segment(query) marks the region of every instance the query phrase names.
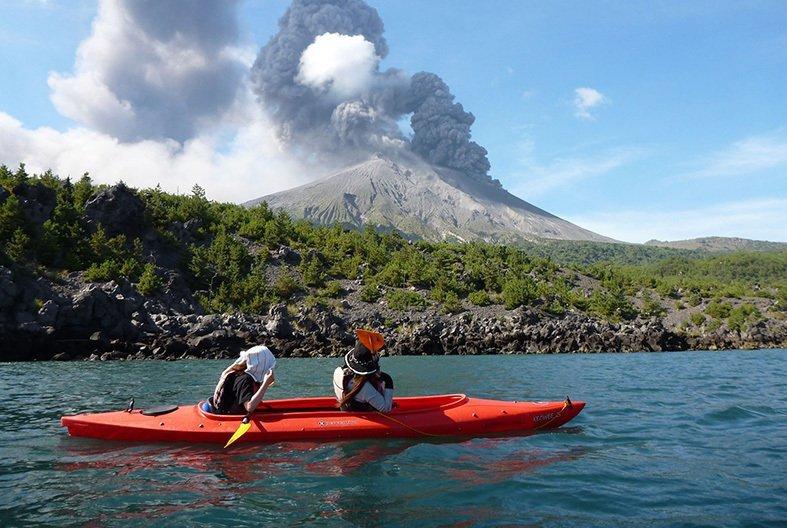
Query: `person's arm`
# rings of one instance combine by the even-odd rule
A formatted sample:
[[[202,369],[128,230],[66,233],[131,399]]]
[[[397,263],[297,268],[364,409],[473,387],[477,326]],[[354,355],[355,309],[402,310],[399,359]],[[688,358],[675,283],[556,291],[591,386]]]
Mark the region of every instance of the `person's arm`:
[[[355,397],[356,400],[360,402],[365,402],[369,404],[377,410],[386,413],[391,411],[393,404],[393,399],[394,389],[385,387],[383,395],[381,394],[368,382]]]
[[[274,383],[275,379],[272,369],[264,378],[262,383],[257,391],[248,402],[247,401],[244,405],[248,413],[253,412],[261,402],[268,387]]]

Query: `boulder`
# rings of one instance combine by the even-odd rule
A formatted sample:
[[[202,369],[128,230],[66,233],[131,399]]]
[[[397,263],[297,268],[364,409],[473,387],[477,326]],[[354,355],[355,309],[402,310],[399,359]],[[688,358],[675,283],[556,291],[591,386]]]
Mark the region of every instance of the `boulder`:
[[[7,268],[0,266],[0,309],[12,306],[19,291],[14,281],[12,272]]]
[[[55,323],[59,310],[59,306],[54,301],[50,299],[44,303],[42,307],[38,310],[38,321],[42,324],[47,325],[51,325]]]
[[[276,258],[281,261],[288,264],[295,265],[299,264],[301,260],[301,256],[298,252],[287,246],[281,246],[275,254]]]
[[[292,336],[292,328],[289,321],[286,304],[281,303],[273,306],[269,309],[268,320],[265,325],[266,329],[272,336],[282,338]]]
[[[25,182],[16,185],[13,190],[13,193],[18,199],[22,208],[26,221],[34,226],[39,227],[49,218],[56,204],[56,194],[55,190],[41,183],[32,184]]]
[[[85,206],[85,215],[92,230],[97,229],[98,225],[102,225],[108,236],[116,236],[122,234],[130,238],[139,236],[143,230],[144,222],[144,204],[136,194],[124,184],[121,183],[103,190],[90,199]]]

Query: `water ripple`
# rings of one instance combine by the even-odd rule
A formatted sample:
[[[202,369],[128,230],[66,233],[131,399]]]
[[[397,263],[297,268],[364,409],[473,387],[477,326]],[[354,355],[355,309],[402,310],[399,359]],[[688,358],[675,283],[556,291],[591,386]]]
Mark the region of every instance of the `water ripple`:
[[[119,444],[66,437],[57,420],[65,413],[122,408],[132,395],[142,407],[161,403],[197,401],[208,393],[224,363],[211,361],[112,363],[0,364],[0,388],[5,396],[0,434],[0,526],[257,526],[261,525],[360,526],[774,526],[787,522],[787,350],[771,351],[567,356],[425,357],[385,358],[386,369],[396,377],[399,393],[469,392],[477,396],[507,399],[562,399],[566,394],[589,402],[585,411],[566,428],[528,436],[436,441],[365,441],[325,444],[298,442],[264,446],[243,445],[229,452],[213,446]],[[328,393],[334,360],[281,360],[272,398]]]

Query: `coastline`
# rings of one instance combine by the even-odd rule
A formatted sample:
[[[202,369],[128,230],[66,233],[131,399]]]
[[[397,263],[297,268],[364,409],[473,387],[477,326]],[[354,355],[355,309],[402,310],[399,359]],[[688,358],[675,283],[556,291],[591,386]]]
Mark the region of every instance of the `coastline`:
[[[519,246],[482,242],[410,241],[397,232],[379,232],[370,226],[361,231],[299,222],[262,204],[251,209],[208,201],[199,187],[190,196],[168,195],[155,188],[137,192],[125,186],[95,187],[87,175],[74,185],[51,175],[31,177],[4,170],[12,193],[5,197],[6,233],[15,233],[0,250],[0,361],[153,358],[164,359],[229,357],[250,346],[266,342],[282,357],[339,356],[354,344],[354,328],[372,328],[385,334],[390,355],[515,354],[769,348],[787,347],[787,252],[689,255],[672,250],[582,245],[539,246],[554,252],[555,260]]]
[[[361,327],[377,329],[387,337],[387,355],[541,354],[787,348],[787,325],[777,319],[762,320],[742,332],[722,326],[711,332],[688,332],[669,324],[669,319],[653,317],[613,323],[575,310],[556,317],[534,306],[507,310],[503,306],[469,307],[457,314],[444,314],[434,306],[421,311],[396,311],[382,304],[345,299],[331,304],[312,303],[275,304],[264,314],[205,314],[188,296],[162,295],[152,298],[144,297],[129,282],[83,283],[75,276],[59,283],[40,278],[17,286],[8,282],[8,275],[0,274],[0,287],[48,290],[49,296],[36,312],[24,312],[17,308],[0,310],[0,360],[5,361],[226,358],[237,355],[239,351],[259,343],[269,344],[280,357],[327,357],[343,355],[354,342],[353,329]]]

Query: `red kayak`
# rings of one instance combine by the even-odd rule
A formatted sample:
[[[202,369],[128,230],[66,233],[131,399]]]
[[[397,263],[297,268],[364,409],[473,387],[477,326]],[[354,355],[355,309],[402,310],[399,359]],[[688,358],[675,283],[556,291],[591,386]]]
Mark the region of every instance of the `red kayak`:
[[[300,440],[332,441],[342,439],[459,436],[482,436],[504,434],[519,434],[561,426],[577,416],[585,406],[584,402],[513,402],[471,398],[460,394],[395,398],[395,408],[389,415],[376,412],[349,412],[337,410],[335,398],[328,397],[268,400],[252,415],[251,428],[238,442],[270,442]],[[206,412],[198,404],[180,407],[173,406],[153,409],[84,414],[61,417],[61,425],[67,428],[70,435],[110,440],[159,442],[226,443],[239,426],[242,415],[219,415]]]

